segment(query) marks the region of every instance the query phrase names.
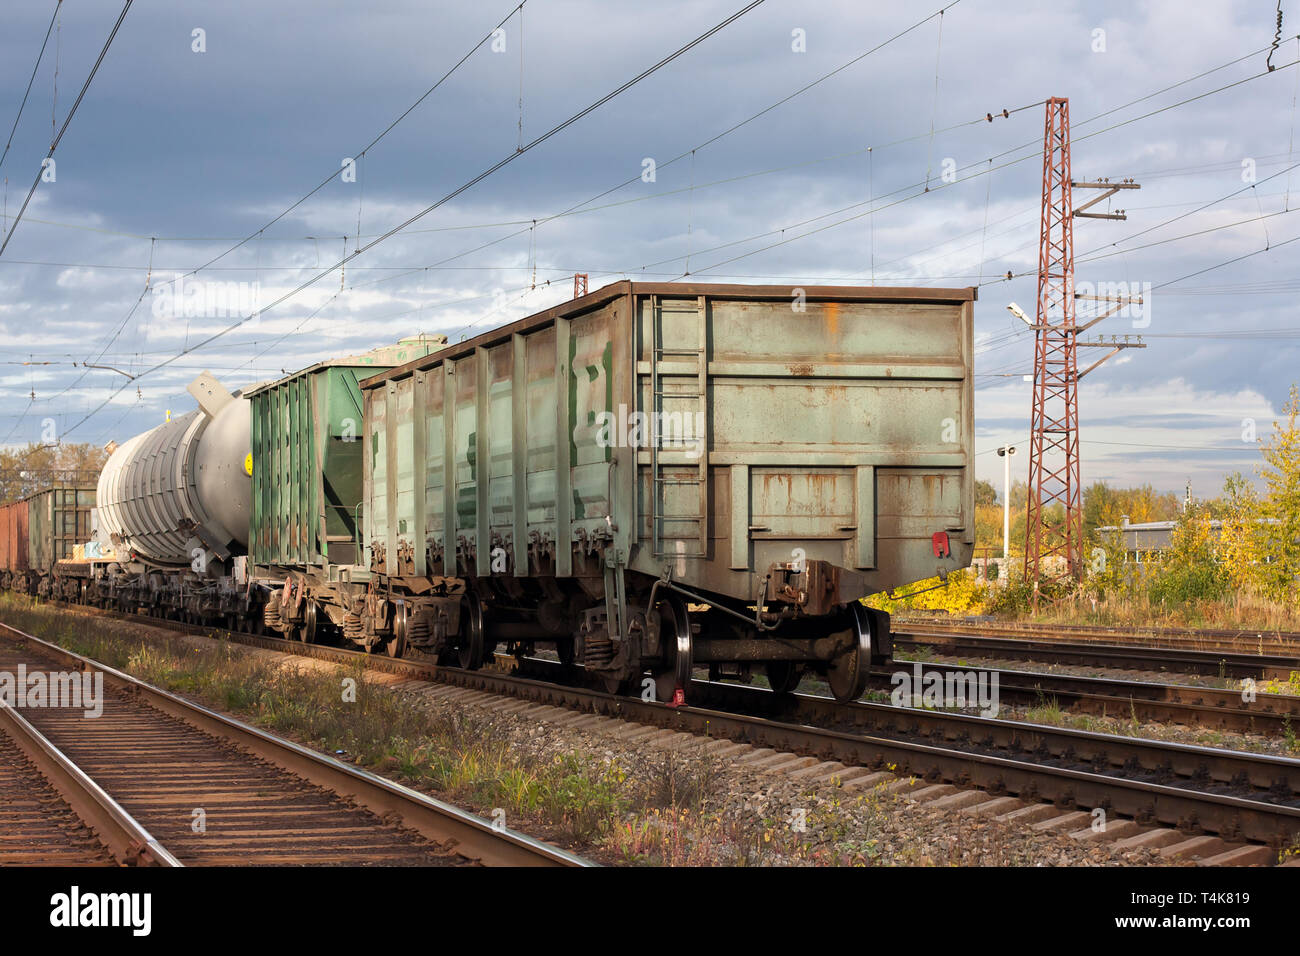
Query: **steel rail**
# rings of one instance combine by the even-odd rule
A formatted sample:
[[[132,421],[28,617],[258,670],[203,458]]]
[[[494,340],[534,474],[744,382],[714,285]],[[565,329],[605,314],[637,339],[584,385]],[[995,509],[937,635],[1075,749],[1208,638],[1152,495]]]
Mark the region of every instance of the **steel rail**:
[[[1111,717],[1134,718],[1146,721],[1182,721],[1192,725],[1253,733],[1284,732],[1289,726],[1300,729],[1300,696],[1256,692],[1247,706],[1241,689],[1208,687],[1196,685],[1139,681],[1127,679],[980,667],[972,665],[897,659],[895,667],[873,671],[871,689],[892,689],[892,674],[918,664],[926,671],[936,671],[944,677],[976,671],[998,675],[1000,699],[1031,706],[1053,702],[1083,713]]]
[[[1038,660],[1070,665],[1126,669],[1159,670],[1221,677],[1287,680],[1291,674],[1300,670],[1300,657],[1119,645],[1086,642],[1081,644],[1026,638],[983,637],[961,632],[941,632],[901,629],[893,633],[895,649],[914,650],[923,646],[947,654],[1004,659]]]
[[[14,708],[0,700],[0,728],[28,758],[84,823],[91,828],[116,860],[125,865],[177,867],[184,866],[111,796]]]
[[[893,618],[895,627],[900,633],[918,630],[957,632],[983,636],[1024,637],[1071,642],[1091,641],[1105,643],[1212,650],[1230,650],[1246,652],[1251,648],[1260,648],[1300,654],[1300,632],[1279,630],[1142,626],[1123,627],[1108,625],[1062,624],[1021,621],[1010,622],[909,616]]]

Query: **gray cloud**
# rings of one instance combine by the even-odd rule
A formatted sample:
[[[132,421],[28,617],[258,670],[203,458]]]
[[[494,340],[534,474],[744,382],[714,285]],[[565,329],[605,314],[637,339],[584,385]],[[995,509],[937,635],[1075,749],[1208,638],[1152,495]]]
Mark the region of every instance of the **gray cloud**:
[[[1101,129],[1262,71],[1262,55],[1089,123],[1090,118],[1264,46],[1272,37],[1269,3],[1034,4],[963,1],[945,13],[936,92],[937,21],[927,25],[690,157],[691,149],[896,33],[928,12],[839,2],[799,5],[769,2],[655,77],[348,266],[341,296],[337,273],[243,329],[140,380],[69,435],[71,440],[121,439],[188,405],[183,385],[207,367],[236,386],[422,330],[468,335],[564,299],[574,270],[592,272],[594,285],[624,276],[673,279],[689,272],[715,280],[963,285],[1036,268],[1042,107],[988,123],[967,121],[1060,94],[1071,97],[1075,178],[1138,176],[1144,189],[1124,197],[1129,221],[1078,224],[1079,280],[1159,284],[1300,235],[1287,176],[1131,241],[1126,238],[1242,187],[1242,160],[1254,158],[1259,180],[1293,163],[1295,67],[1104,133]],[[194,237],[243,237],[300,196],[385,127],[509,9],[412,3],[237,3],[134,8],[58,153],[58,182],[43,185],[0,265],[0,361],[93,361],[136,373],[221,328],[218,319],[159,320],[148,294],[130,317],[153,256],[155,282],[208,261],[231,243]],[[1188,470],[1209,490],[1254,454],[1221,451],[1246,413],[1266,430],[1296,376],[1297,338],[1187,337],[1294,328],[1293,245],[1154,291],[1148,328],[1115,317],[1097,331],[1148,335],[1148,348],[1101,367],[1081,388],[1087,473],[1180,487]],[[337,259],[345,237],[383,232],[516,147],[520,85],[517,22],[510,22],[505,54],[482,50],[359,163],[360,183],[333,182],[268,232],[202,274],[208,282],[258,282],[265,302]],[[735,9],[727,3],[613,4],[529,2],[524,11],[523,134],[533,137]],[[1030,368],[1032,340],[1003,307],[1035,300],[1032,276],[981,288],[976,332],[993,343],[978,356],[978,452],[1027,432],[1029,388],[1013,376]],[[47,416],[67,430],[126,381],[121,375],[60,365],[3,365],[0,433],[31,441]],[[53,61],[44,63],[4,171],[6,209],[12,214],[48,145]],[[26,4],[5,12],[0,41],[0,119],[10,122],[50,11]],[[58,115],[69,105],[116,13],[108,7],[63,11]],[[660,162],[656,183],[638,182],[602,198],[598,210],[529,226],[639,174],[646,156]],[[1188,239],[1138,246],[1264,214],[1281,215]],[[951,186],[941,180],[945,159],[973,173],[1005,166]],[[1177,446],[1140,454],[1117,443],[1136,439]],[[977,457],[981,477],[1001,477],[995,454]],[[206,29],[208,53],[190,52],[192,28]],[[807,53],[790,52],[793,29],[806,30]],[[1093,52],[1094,30],[1105,30],[1106,52]],[[1293,40],[1273,60],[1297,59]]]

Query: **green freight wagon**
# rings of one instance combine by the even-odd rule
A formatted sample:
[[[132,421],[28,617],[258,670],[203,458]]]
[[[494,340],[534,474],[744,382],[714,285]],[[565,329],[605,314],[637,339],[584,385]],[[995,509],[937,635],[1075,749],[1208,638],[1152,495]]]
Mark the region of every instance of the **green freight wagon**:
[[[324,361],[282,379],[244,392],[251,403],[251,451],[248,466],[252,479],[252,512],[248,574],[254,579],[280,587],[288,581],[288,590],[267,602],[264,621],[271,628],[309,641],[317,636],[316,604],[297,600],[311,590],[327,606],[338,607],[330,598],[339,581],[364,581],[369,573],[359,565],[359,520],[363,493],[362,402],[359,380],[444,347],[445,336],[426,336],[408,339],[358,355]],[[342,627],[342,612],[337,612],[333,624]]]
[[[89,541],[92,528],[92,514],[96,501],[96,489],[84,487],[59,487],[36,493],[16,505],[26,508],[26,541],[16,543],[27,548],[26,574],[14,574],[10,587],[43,597],[66,597],[54,593],[55,581],[53,573],[56,566],[73,558],[75,548]]]
[[[29,497],[29,532],[31,567],[44,573],[49,573],[58,561],[72,557],[75,546],[87,542],[91,531],[91,512],[96,502],[96,488],[53,488]]]
[[[776,689],[791,689],[806,669],[825,674],[837,698],[859,696],[871,661],[889,657],[888,618],[861,606],[863,596],[969,566],[974,537],[972,338],[974,289],[737,286],[621,282],[367,379],[362,385],[366,426],[362,542],[373,579],[364,601],[352,603],[354,640],[400,653],[408,643],[473,668],[501,643],[521,653],[543,643],[613,689],[681,697],[695,665],[718,677],[748,678],[760,666]]]

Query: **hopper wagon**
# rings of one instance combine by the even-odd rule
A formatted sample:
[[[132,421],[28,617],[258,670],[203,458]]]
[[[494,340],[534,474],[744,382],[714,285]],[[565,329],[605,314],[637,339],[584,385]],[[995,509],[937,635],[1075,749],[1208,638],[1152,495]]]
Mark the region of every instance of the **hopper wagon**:
[[[776,690],[791,689],[806,671],[823,675],[840,700],[861,696],[871,664],[889,659],[888,616],[860,603],[866,595],[969,566],[974,538],[972,323],[975,290],[653,284],[624,281],[376,375],[361,383],[364,405],[363,565],[370,575],[351,608],[353,638],[400,654],[409,645],[474,668],[499,646],[525,653],[540,643],[603,679],[609,690],[680,698],[697,666],[720,678],[748,679],[759,668]]]

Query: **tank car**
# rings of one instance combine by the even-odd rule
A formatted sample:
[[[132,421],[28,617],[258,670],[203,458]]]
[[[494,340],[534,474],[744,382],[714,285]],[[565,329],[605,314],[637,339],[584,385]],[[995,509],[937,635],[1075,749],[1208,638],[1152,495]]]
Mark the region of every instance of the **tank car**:
[[[206,371],[187,387],[200,406],[194,411],[172,419],[115,447],[99,475],[97,516],[99,541],[112,556],[95,561],[89,595],[90,603],[192,621],[219,621],[237,627],[249,614],[252,599],[233,577],[234,563],[247,552],[252,474],[249,453],[250,412],[247,399],[226,389]]]

